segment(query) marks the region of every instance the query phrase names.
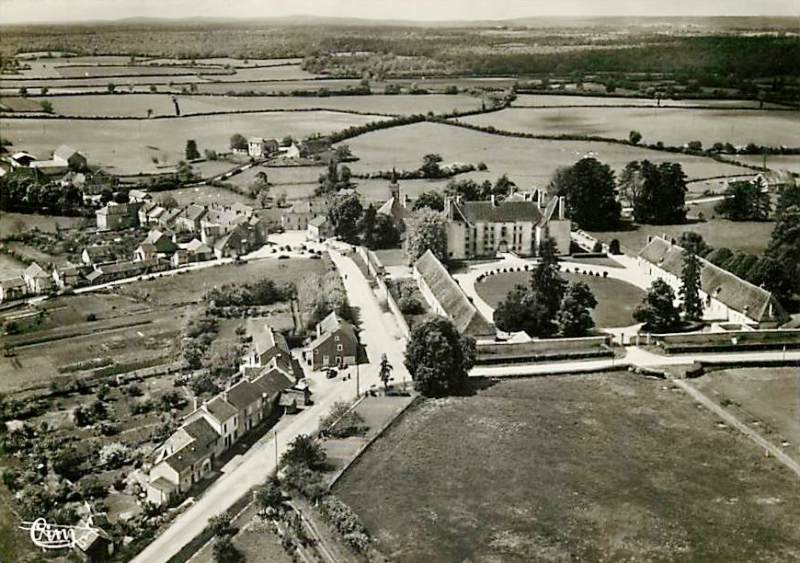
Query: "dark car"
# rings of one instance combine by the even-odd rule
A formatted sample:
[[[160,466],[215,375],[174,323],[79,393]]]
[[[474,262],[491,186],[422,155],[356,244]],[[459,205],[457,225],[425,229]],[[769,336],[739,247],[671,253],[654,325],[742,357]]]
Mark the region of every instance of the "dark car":
[[[290,259],[289,258],[289,256],[284,254],[280,254],[277,259],[280,260]]]
[[[326,378],[331,379],[335,378],[338,376],[338,372],[335,368],[331,368],[326,371]]]

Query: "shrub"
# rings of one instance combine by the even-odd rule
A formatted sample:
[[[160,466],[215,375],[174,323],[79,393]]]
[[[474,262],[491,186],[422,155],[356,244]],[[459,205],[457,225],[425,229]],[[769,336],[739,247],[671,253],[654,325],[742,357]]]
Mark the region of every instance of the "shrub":
[[[306,466],[298,464],[286,466],[284,473],[284,481],[287,487],[298,492],[309,500],[316,500],[322,497],[326,492],[326,487],[321,472],[310,469]]]
[[[108,468],[115,469],[124,465],[128,462],[130,455],[130,449],[124,444],[118,442],[114,442],[104,446],[100,451],[99,456],[99,460],[100,464]]]
[[[415,315],[424,313],[425,309],[421,302],[415,297],[408,295],[401,298],[398,305],[402,313],[408,315]]]
[[[354,513],[350,507],[334,496],[331,495],[324,498],[320,505],[320,511],[324,519],[329,523],[342,535],[346,542],[358,552],[363,552],[368,547],[370,539],[366,529],[358,516]]]
[[[88,477],[79,482],[79,487],[81,494],[84,498],[92,499],[103,498],[108,494],[107,486],[101,481],[94,477]]]

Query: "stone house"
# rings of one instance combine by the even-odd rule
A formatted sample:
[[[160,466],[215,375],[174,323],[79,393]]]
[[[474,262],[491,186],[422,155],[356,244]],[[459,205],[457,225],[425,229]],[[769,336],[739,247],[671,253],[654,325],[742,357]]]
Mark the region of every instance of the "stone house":
[[[316,336],[308,345],[302,354],[308,366],[315,370],[331,367],[339,367],[356,364],[359,344],[355,328],[349,323],[339,318],[335,312],[331,312],[327,317],[318,323],[316,330]]]

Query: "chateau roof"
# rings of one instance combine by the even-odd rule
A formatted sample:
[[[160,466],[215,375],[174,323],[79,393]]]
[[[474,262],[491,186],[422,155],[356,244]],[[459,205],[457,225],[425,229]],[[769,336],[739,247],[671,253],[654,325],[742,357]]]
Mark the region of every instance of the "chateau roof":
[[[497,223],[528,222],[537,223],[542,219],[542,214],[539,208],[533,201],[514,201],[504,201],[496,204],[489,201],[472,201],[452,202],[451,204],[454,208],[451,212],[451,216],[460,216],[468,223]]]

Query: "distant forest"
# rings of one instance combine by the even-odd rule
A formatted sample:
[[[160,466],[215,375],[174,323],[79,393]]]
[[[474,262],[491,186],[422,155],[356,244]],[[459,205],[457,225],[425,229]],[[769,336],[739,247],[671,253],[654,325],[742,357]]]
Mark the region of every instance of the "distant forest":
[[[314,25],[261,26],[254,24],[168,24],[157,22],[149,24],[113,24],[42,26],[8,26],[1,28],[0,54],[7,57],[22,51],[68,51],[80,54],[113,54],[160,57],[197,58],[229,56],[249,59],[299,57],[306,58],[307,69],[336,76],[369,75],[382,77],[423,75],[562,75],[586,73],[628,73],[639,72],[678,75],[692,79],[755,79],[781,76],[792,80],[800,75],[800,37],[768,33],[737,36],[728,32],[716,35],[671,35],[635,28],[623,33],[616,29],[573,28],[555,29],[441,28]],[[330,56],[338,52],[358,53],[354,56]]]

